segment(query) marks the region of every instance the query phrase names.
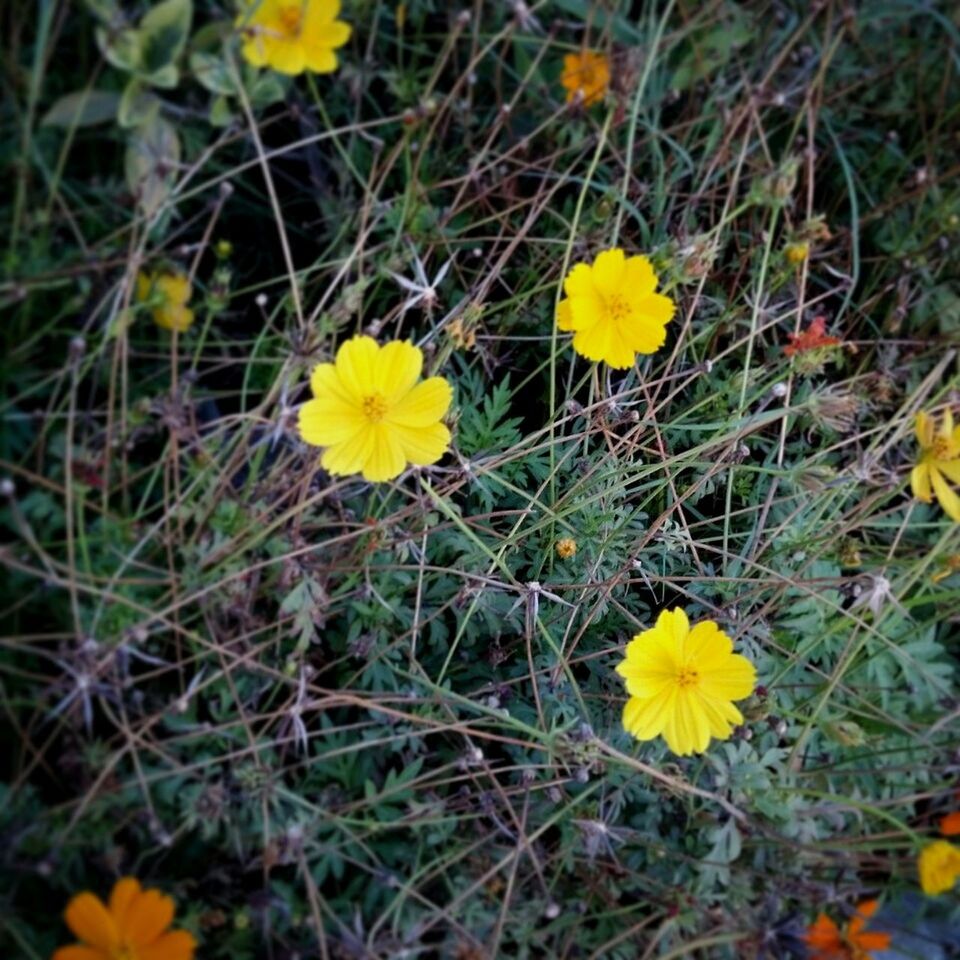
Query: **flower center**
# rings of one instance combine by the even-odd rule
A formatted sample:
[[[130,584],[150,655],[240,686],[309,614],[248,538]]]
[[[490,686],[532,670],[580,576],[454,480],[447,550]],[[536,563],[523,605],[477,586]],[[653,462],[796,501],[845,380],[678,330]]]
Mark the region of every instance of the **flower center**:
[[[384,417],[388,410],[388,404],[381,394],[377,393],[363,398],[362,405],[364,414],[371,422],[376,423],[380,422]]]
[[[277,14],[282,33],[289,38],[295,38],[300,35],[302,24],[302,16],[303,12],[302,5],[300,2],[281,7]]]
[[[939,460],[944,460],[949,458],[950,449],[948,439],[937,435],[934,440],[932,446],[932,451],[934,459]]]
[[[699,672],[695,667],[685,666],[680,669],[677,676],[677,682],[681,689],[686,689],[696,685],[699,680]]]
[[[608,299],[607,304],[609,315],[612,320],[617,323],[624,323],[630,316],[631,312],[629,303],[626,298],[618,294],[612,296]]]

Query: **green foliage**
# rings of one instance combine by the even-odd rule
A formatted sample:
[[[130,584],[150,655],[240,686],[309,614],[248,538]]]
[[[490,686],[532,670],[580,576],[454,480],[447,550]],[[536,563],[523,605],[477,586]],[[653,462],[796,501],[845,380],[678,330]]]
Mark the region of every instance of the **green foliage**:
[[[910,496],[914,412],[957,405],[958,242],[956,27],[944,14],[920,5],[715,4],[344,2],[353,33],[335,74],[288,77],[243,62],[232,3],[91,1],[11,11],[0,154],[9,173],[0,300],[8,310],[0,370],[0,557],[5,583],[0,654],[0,952],[44,958],[70,937],[58,919],[68,896],[132,873],[172,894],[204,957],[799,957],[801,929],[823,908],[839,919],[863,896],[915,890],[915,851],[955,802],[960,527]],[[444,375],[454,386],[451,453],[386,485],[328,476],[296,428],[311,368],[356,332],[421,345],[425,376]],[[660,740],[636,743],[621,728],[624,686],[614,669],[629,639],[676,605],[717,622],[757,668],[760,687],[740,704],[745,723],[701,757],[675,758]],[[649,254],[678,309],[663,349],[624,372],[575,356],[552,316],[564,270],[612,245]],[[175,337],[152,322],[156,302],[138,301],[136,275],[170,270],[190,276],[195,323]],[[614,82],[603,104],[567,106],[558,81],[564,55],[586,46],[612,56]],[[783,347],[818,314],[843,345],[790,359]],[[441,284],[412,307],[396,279],[451,263]],[[927,915],[957,924],[956,900],[939,899]],[[790,264],[785,246],[803,239],[810,256]]]

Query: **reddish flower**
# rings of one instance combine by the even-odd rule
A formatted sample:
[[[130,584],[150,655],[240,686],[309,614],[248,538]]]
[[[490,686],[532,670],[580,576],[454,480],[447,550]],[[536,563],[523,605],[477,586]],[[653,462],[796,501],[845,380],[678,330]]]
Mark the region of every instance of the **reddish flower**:
[[[940,821],[940,833],[944,836],[951,836],[960,835],[960,811],[955,811],[944,816]]]
[[[868,932],[863,929],[880,904],[876,899],[860,903],[845,930],[841,931],[833,920],[821,913],[810,927],[804,937],[810,952],[810,960],[873,960],[872,954],[868,951],[888,949],[891,937],[888,933]]]
[[[788,334],[791,343],[784,348],[785,355],[790,356],[806,351],[824,347],[839,346],[842,341],[838,338],[826,334],[826,318],[822,316],[816,316],[811,322],[807,330]]]

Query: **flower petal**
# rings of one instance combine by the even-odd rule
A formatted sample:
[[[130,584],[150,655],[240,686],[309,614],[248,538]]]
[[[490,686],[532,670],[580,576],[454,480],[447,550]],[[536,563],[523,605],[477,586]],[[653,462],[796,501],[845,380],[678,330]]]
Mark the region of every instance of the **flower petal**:
[[[321,458],[321,464],[332,476],[349,476],[360,472],[369,456],[375,441],[375,431],[373,425],[368,424],[346,441],[327,447]]]
[[[451,437],[449,429],[442,423],[437,423],[424,427],[411,427],[395,424],[389,424],[389,428],[395,433],[400,442],[404,457],[409,463],[420,466],[430,465],[441,459],[450,445]]]
[[[122,930],[124,938],[133,946],[138,947],[153,943],[172,923],[176,907],[172,898],[155,889],[148,889],[141,892],[129,905],[125,915]]]
[[[731,640],[719,627],[714,621],[706,620],[697,623],[690,630],[683,644],[683,657],[685,661],[695,661],[698,668],[702,670],[710,663],[722,663],[732,651],[733,644]]]
[[[339,62],[337,55],[331,47],[309,44],[305,44],[304,49],[306,67],[312,72],[320,74],[327,74],[335,72],[338,68]]]
[[[660,735],[671,718],[676,698],[676,689],[668,688],[656,697],[648,698],[633,697],[628,700],[624,708],[623,719],[624,729],[639,740],[650,740]]]
[[[915,423],[915,428],[916,436],[921,448],[926,449],[933,445],[934,435],[934,423],[931,417],[925,411],[921,411],[916,414]]]
[[[356,336],[342,343],[337,352],[335,359],[336,370],[343,387],[355,398],[359,401],[375,392],[379,386],[376,379],[378,357],[380,350],[375,340],[367,336]]]
[[[411,427],[426,427],[438,422],[447,411],[452,400],[453,391],[449,382],[444,377],[431,377],[417,385],[395,404],[386,417],[388,423]]]
[[[639,255],[628,258],[625,263],[624,284],[629,290],[631,296],[637,298],[645,297],[653,293],[656,288],[658,280],[651,263],[646,256]]]
[[[690,631],[689,621],[685,611],[678,607],[671,611],[665,610],[659,614],[656,624],[656,629],[664,632],[672,636],[679,650],[683,650],[683,646]]]
[[[664,729],[664,736],[671,751],[680,756],[684,756],[703,752],[709,744],[710,736],[707,717],[696,697],[688,692],[677,694],[673,712]]]
[[[50,960],[109,960],[109,955],[103,951],[95,948],[81,945],[70,945],[56,950]]]
[[[306,54],[305,47],[301,40],[290,40],[271,37],[264,37],[264,44],[266,51],[266,62],[270,68],[285,75],[296,76],[303,72],[306,65]]]
[[[556,321],[558,329],[562,331],[572,331],[574,328],[572,324],[572,313],[569,299],[563,299],[557,304],[556,315]]]
[[[331,395],[307,401],[300,409],[298,416],[298,429],[302,438],[306,443],[316,446],[329,446],[347,441],[361,430],[368,421],[357,408]]]
[[[189,932],[182,930],[175,930],[163,935],[153,943],[139,948],[137,955],[139,960],[193,960],[196,944],[194,937]]]
[[[111,893],[109,903],[109,911],[113,917],[119,929],[123,929],[124,918],[131,904],[141,891],[141,886],[138,880],[132,877],[124,877],[116,882]]]
[[[738,654],[731,654],[720,663],[715,663],[703,669],[700,675],[699,689],[707,696],[720,700],[733,701],[748,697],[753,691],[756,680],[756,669],[749,660]]]
[[[940,471],[932,467],[929,472],[935,494],[940,504],[949,517],[955,521],[960,522],[960,496],[950,488]]]
[[[100,899],[91,893],[84,892],[71,899],[65,911],[65,921],[70,929],[78,939],[91,946],[107,950],[117,947],[119,937],[115,922]]]
[[[598,294],[593,282],[593,273],[590,266],[584,263],[577,263],[567,276],[564,282],[564,291],[569,298],[584,297],[595,298]]]
[[[942,460],[936,461],[936,468],[953,483],[960,484],[960,459]]]
[[[407,395],[420,377],[423,364],[423,355],[421,350],[408,341],[394,341],[386,344],[380,349],[375,362],[375,383],[384,397],[391,405]]]
[[[622,289],[625,276],[625,255],[623,250],[619,248],[603,251],[595,258],[592,269],[593,284],[600,294],[605,297],[610,297],[624,292]]]
[[[928,464],[922,463],[914,467],[911,472],[910,482],[913,493],[916,498],[925,503],[930,503],[932,500],[932,493],[930,479],[930,470]]]
[[[362,469],[363,478],[371,482],[382,482],[394,479],[402,473],[406,466],[406,462],[398,435],[392,426],[380,422],[371,429],[374,439]]]
[[[569,305],[569,330],[582,331],[590,330],[599,325],[609,323],[607,309],[601,298],[595,294],[585,295],[578,294],[566,301]]]

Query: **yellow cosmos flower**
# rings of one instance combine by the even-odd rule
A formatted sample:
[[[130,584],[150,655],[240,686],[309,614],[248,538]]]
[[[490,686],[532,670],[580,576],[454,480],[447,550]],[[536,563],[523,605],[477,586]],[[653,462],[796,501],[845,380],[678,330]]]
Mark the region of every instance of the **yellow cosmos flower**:
[[[178,273],[163,273],[150,275],[142,272],[137,277],[137,299],[142,302],[152,302],[152,316],[157,325],[165,329],[185,332],[194,322],[194,312],[187,307],[192,295],[191,284],[185,275]]]
[[[335,50],[349,42],[351,26],[337,19],[340,8],[340,0],[247,0],[247,9],[235,21],[243,35],[242,56],[255,67],[268,67],[282,74],[297,75],[306,70],[318,73],[330,73],[338,68],[338,60]]]
[[[960,522],[960,496],[949,486],[948,481],[954,484],[960,484],[960,426],[954,427],[952,412],[948,407],[945,412],[938,432],[932,417],[924,412],[918,413],[916,419],[916,433],[921,450],[920,460],[911,472],[911,485],[914,495],[925,503],[931,503],[934,494],[942,507],[951,519]]]
[[[300,434],[307,443],[326,448],[320,463],[331,475],[346,476],[360,472],[367,481],[378,482],[396,478],[408,464],[428,465],[440,460],[450,443],[451,433],[441,421],[452,400],[452,387],[444,377],[432,377],[419,383],[423,362],[422,350],[407,342],[395,341],[380,347],[372,338],[360,335],[340,345],[334,363],[321,363],[312,371],[311,386],[314,398],[303,405],[299,415]]]
[[[592,265],[585,263],[576,264],[563,282],[566,298],[558,304],[557,323],[560,330],[574,332],[573,348],[589,360],[602,361],[617,369],[632,367],[636,354],[651,354],[662,346],[666,337],[665,327],[674,315],[675,305],[669,297],[656,293],[658,279],[649,260],[644,256],[626,257],[622,249],[616,248],[599,253]]]
[[[578,94],[582,94],[584,105],[590,105],[602,99],[608,90],[610,82],[610,70],[608,58],[603,54],[585,50],[566,55],[563,60],[563,70],[561,76],[561,84],[567,92],[565,102],[573,102]]]
[[[922,889],[925,894],[933,896],[951,890],[960,876],[960,848],[945,840],[937,840],[923,848],[918,859],[918,872]]]
[[[52,955],[52,960],[193,960],[196,944],[192,934],[183,930],[169,930],[175,911],[174,900],[155,889],[142,889],[136,878],[124,877],[115,884],[107,906],[93,893],[84,892],[72,898],[65,911],[66,924],[81,943],[60,948]]]
[[[733,702],[747,697],[752,693],[757,675],[750,660],[732,652],[732,640],[712,621],[703,621],[691,628],[685,612],[678,608],[660,613],[654,627],[635,636],[627,646],[624,660],[615,668],[625,681],[630,698],[624,708],[623,727],[639,740],[649,740],[663,735],[670,750],[680,756],[702,753],[708,746],[711,736],[719,740],[729,738],[733,725],[743,724],[743,716]]]

